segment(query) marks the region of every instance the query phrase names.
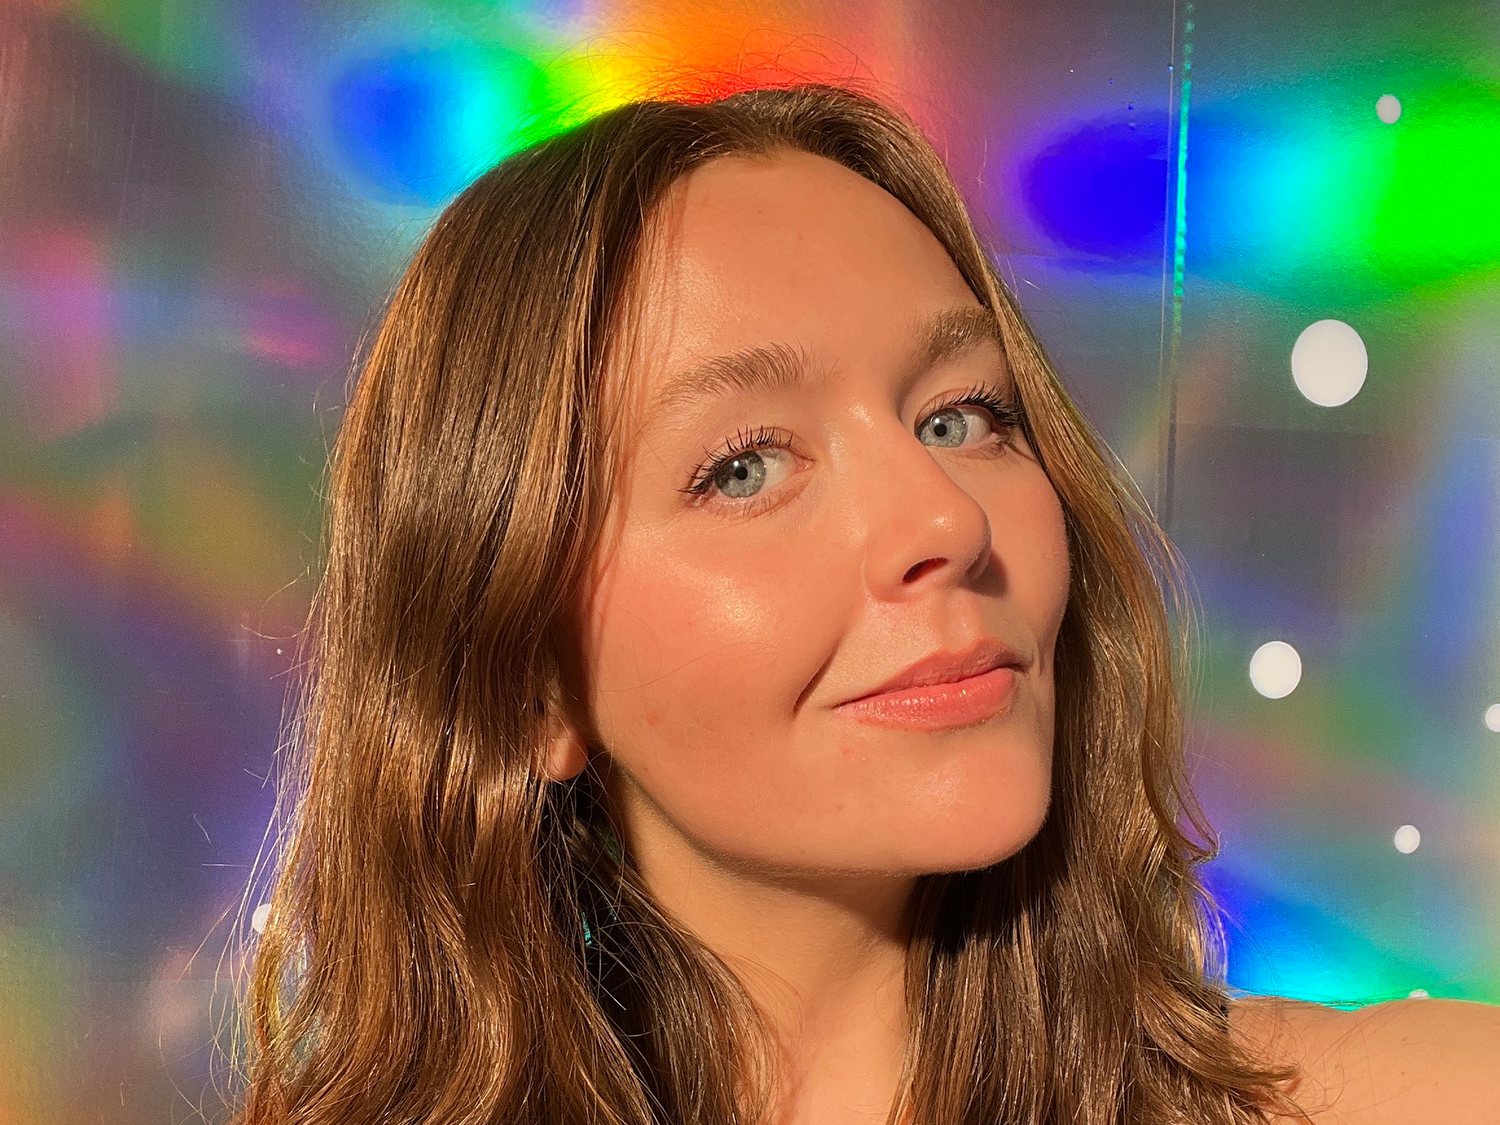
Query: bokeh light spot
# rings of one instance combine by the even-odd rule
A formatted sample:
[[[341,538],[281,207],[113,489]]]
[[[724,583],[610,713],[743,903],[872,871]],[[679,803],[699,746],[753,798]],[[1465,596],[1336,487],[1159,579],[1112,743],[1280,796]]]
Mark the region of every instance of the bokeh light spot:
[[[1419,848],[1421,840],[1420,832],[1414,825],[1406,824],[1397,829],[1393,837],[1394,847],[1403,854],[1410,854]]]
[[[1267,698],[1278,699],[1290,694],[1299,684],[1302,671],[1300,656],[1294,647],[1284,641],[1272,641],[1260,646],[1252,656],[1249,665],[1249,675],[1253,686],[1258,693]]]
[[[1314,404],[1327,407],[1342,405],[1352,399],[1362,387],[1368,371],[1368,354],[1363,340],[1353,327],[1340,320],[1326,319],[1311,324],[1299,335],[1291,354],[1291,368],[1294,381],[1300,392]]]
[[[1387,124],[1393,124],[1400,118],[1402,111],[1401,103],[1395,95],[1385,94],[1378,98],[1376,104],[1376,113],[1380,120]]]
[[[1493,732],[1500,733],[1500,703],[1496,703],[1489,706],[1484,713],[1484,722],[1487,728]]]
[[[271,910],[271,903],[261,903],[253,912],[251,918],[251,927],[257,933],[263,933],[268,922]]]

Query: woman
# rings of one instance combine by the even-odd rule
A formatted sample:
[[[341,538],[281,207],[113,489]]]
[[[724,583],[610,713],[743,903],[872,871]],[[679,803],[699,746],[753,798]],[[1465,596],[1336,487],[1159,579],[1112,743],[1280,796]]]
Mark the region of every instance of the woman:
[[[364,367],[333,457],[327,570],[314,613],[291,824],[250,997],[254,1039],[244,1123],[914,1123],[1456,1120],[1484,1091],[1480,1057],[1447,1060],[1447,1095],[1432,1092],[1431,1050],[1495,1045],[1497,1021],[1479,1004],[1391,1004],[1378,1024],[1312,1006],[1231,1002],[1217,974],[1208,902],[1194,873],[1212,839],[1186,788],[1166,590],[1180,611],[1178,561],[1146,508],[1064,393],[982,249],[944,166],[908,121],[859,93],[808,86],[751,90],[709,103],[636,102],[512,156],[472,185],[442,215],[396,291]],[[1419,1026],[1435,1039],[1411,1070],[1429,1089],[1401,1094],[1394,1074],[1340,1076]],[[1347,1115],[1379,1097],[1389,1117]]]

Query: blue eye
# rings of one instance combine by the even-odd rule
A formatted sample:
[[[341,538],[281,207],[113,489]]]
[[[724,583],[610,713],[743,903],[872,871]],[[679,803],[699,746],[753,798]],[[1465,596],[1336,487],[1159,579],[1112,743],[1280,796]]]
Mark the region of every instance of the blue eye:
[[[981,438],[992,432],[995,423],[994,418],[985,411],[973,407],[949,406],[930,415],[916,431],[920,440],[924,434],[929,434],[937,440],[924,443],[942,447],[954,447],[964,445],[971,432],[977,432]],[[977,421],[972,421],[965,416],[966,412],[981,416]]]
[[[978,433],[978,440],[997,432],[1007,434],[1021,425],[1023,416],[1019,405],[1014,399],[1002,396],[987,385],[975,385],[949,402],[939,406],[925,417],[916,430],[920,441],[928,434],[936,440],[923,443],[939,447],[957,447],[972,443],[967,440],[983,425],[983,430]],[[969,420],[968,414],[979,414],[978,422]]]
[[[790,454],[785,450],[767,447],[750,449],[722,461],[710,478],[711,486],[727,497],[733,499],[746,499],[760,493],[769,478],[773,484],[779,482],[778,472],[789,471]]]
[[[700,498],[712,492],[731,500],[750,500],[790,476],[794,466],[790,434],[775,428],[761,428],[737,433],[722,453],[710,456],[694,473],[691,483],[680,491]],[[916,435],[925,444],[939,448],[973,445],[996,433],[1007,434],[1021,425],[1023,415],[1018,403],[985,385],[975,385],[929,412],[918,425]]]
[[[724,452],[712,456],[695,472],[692,482],[681,491],[697,496],[706,495],[711,490],[717,490],[730,499],[747,499],[759,493],[771,477],[774,484],[782,478],[774,476],[778,470],[790,471],[791,454],[783,447],[790,442],[790,436],[776,429],[760,428],[748,434],[742,431],[736,435]]]

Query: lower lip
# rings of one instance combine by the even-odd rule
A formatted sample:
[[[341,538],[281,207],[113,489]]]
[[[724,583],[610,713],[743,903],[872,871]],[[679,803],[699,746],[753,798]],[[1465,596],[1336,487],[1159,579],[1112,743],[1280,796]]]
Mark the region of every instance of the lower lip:
[[[880,725],[912,729],[938,730],[976,724],[1005,711],[1012,701],[1016,690],[1017,674],[1015,667],[1006,665],[959,681],[877,694],[839,705],[836,710],[859,720]]]

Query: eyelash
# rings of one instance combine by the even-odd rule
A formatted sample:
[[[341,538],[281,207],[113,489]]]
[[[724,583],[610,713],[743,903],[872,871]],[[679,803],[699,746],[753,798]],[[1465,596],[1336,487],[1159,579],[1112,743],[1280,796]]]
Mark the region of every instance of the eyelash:
[[[740,430],[726,444],[725,448],[716,454],[706,450],[707,460],[695,470],[690,483],[678,491],[697,497],[706,496],[720,468],[750,451],[786,446],[790,436],[776,427],[758,427],[750,431]],[[919,421],[924,421],[940,411],[957,406],[977,406],[987,410],[995,421],[997,430],[1007,433],[1022,425],[1023,415],[1018,403],[1011,397],[1003,396],[987,384],[975,384],[949,399],[935,404]]]

